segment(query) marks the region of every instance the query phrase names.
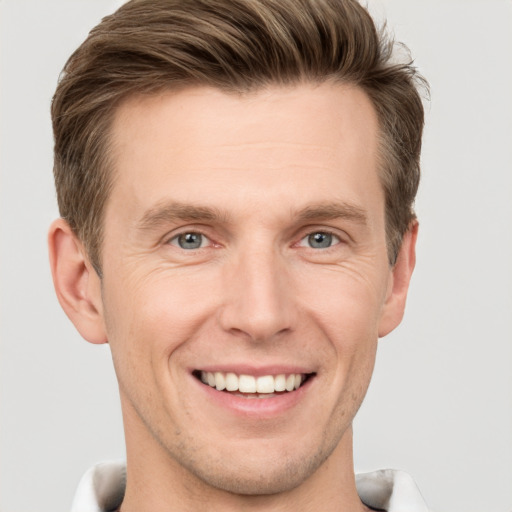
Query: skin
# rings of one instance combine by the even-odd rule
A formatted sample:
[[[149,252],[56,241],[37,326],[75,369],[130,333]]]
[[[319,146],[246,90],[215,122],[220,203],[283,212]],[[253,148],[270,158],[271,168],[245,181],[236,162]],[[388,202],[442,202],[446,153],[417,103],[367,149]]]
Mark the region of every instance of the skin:
[[[175,510],[366,511],[355,490],[352,456],[352,421],[363,399],[372,374],[378,340],[399,325],[415,260],[416,223],[405,236],[396,265],[389,266],[386,247],[383,192],[377,170],[377,118],[369,99],[356,87],[328,84],[273,87],[243,96],[229,95],[211,88],[194,88],[147,97],[130,97],[118,108],[112,128],[114,143],[115,183],[106,208],[101,282],[95,273],[82,246],[62,219],[55,221],[48,236],[55,287],[62,306],[84,338],[93,343],[110,343],[120,390],[126,439],[128,476],[122,512]],[[312,377],[284,406],[268,407],[269,399],[218,402],[219,393],[201,383],[191,371],[220,369],[269,372],[273,368],[293,368]],[[201,233],[201,248],[180,248],[180,234]],[[312,247],[310,234],[332,233],[330,247]],[[239,403],[259,402],[246,410]]]

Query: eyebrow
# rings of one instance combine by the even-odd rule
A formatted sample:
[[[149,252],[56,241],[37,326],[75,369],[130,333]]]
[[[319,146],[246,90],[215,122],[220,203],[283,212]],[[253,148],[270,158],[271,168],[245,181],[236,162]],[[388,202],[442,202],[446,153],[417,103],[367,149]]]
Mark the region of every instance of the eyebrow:
[[[215,208],[176,202],[166,202],[153,207],[146,212],[137,224],[138,228],[142,230],[151,230],[166,224],[179,221],[196,222],[204,221],[226,223],[230,221],[231,217],[228,212]],[[364,225],[367,225],[367,215],[364,209],[356,205],[344,202],[330,202],[328,203],[313,203],[299,210],[291,212],[291,218],[297,222],[344,219]]]
[[[362,208],[354,204],[343,202],[332,202],[328,203],[310,204],[293,215],[300,222],[312,220],[329,220],[344,219],[364,225],[368,224],[368,219],[366,211]]]
[[[229,216],[226,213],[214,208],[203,206],[199,206],[176,202],[158,204],[146,212],[137,224],[138,228],[142,230],[147,230],[157,228],[162,225],[178,221],[193,221],[197,222],[202,221],[218,222],[221,221],[226,222]]]

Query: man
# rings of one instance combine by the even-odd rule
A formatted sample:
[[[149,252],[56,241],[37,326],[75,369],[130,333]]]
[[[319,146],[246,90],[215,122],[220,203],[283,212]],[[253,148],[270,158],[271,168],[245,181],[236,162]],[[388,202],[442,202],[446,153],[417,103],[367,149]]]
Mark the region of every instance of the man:
[[[417,224],[412,206],[418,183],[423,111],[413,67],[393,61],[392,45],[379,35],[368,13],[354,0],[134,0],[103,20],[67,62],[52,104],[55,139],[55,177],[61,216],[48,233],[52,271],[59,302],[84,338],[92,343],[109,343],[119,384],[127,449],[127,464],[106,463],[93,468],[80,484],[72,510],[185,511],[193,510],[426,511],[420,495],[406,474],[385,471],[354,478],[351,425],[370,381],[378,340],[400,324],[415,259]]]

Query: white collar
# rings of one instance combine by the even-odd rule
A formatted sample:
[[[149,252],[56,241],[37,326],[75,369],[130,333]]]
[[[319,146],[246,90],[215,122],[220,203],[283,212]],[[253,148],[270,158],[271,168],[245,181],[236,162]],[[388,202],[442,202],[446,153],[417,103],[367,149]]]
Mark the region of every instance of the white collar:
[[[366,473],[356,474],[356,485],[358,493],[362,501],[368,506],[376,509],[380,509],[390,512],[429,512],[427,507],[419,490],[411,476],[404,471],[387,469]]]
[[[428,512],[428,509],[413,479],[406,472],[387,469],[356,475],[356,486],[361,500],[368,506],[390,512]],[[71,512],[108,512],[116,510],[120,505],[124,495],[126,480],[126,466],[124,461],[107,461],[95,465],[85,473],[80,482],[75,495]]]

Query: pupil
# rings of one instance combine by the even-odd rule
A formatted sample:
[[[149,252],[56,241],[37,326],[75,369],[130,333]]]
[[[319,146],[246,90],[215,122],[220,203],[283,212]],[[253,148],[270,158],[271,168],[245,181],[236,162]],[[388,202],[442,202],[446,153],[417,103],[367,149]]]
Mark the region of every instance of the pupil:
[[[316,248],[327,248],[331,246],[332,240],[332,235],[325,233],[320,232],[309,235],[309,242],[311,247]]]
[[[187,234],[180,235],[178,240],[181,248],[188,249],[195,249],[201,247],[201,239],[202,235],[197,233],[185,233]]]

